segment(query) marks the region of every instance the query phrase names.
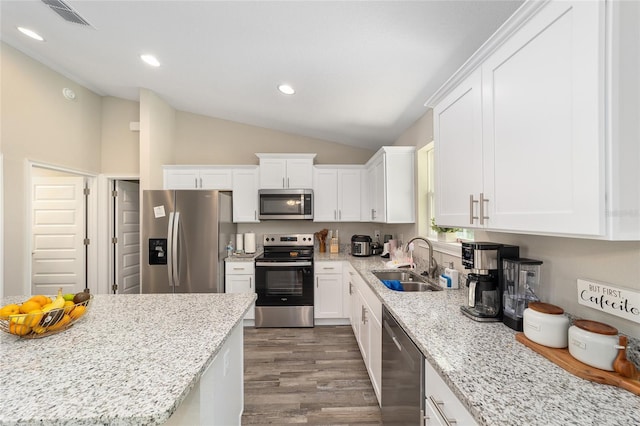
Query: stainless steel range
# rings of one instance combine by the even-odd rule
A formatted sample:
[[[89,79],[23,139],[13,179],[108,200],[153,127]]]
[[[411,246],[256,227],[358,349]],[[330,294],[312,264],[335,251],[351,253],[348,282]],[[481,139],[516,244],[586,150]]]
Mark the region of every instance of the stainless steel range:
[[[266,234],[263,236],[264,254],[255,259],[255,270],[257,298],[255,312],[255,327],[314,327],[314,290],[313,247],[314,243],[313,234]]]

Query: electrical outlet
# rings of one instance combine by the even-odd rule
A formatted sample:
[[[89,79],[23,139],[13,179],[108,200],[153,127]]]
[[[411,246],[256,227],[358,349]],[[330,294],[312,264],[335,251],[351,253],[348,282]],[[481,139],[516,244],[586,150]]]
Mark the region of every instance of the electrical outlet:
[[[374,230],[374,236],[377,242],[378,241],[380,240],[380,230]]]

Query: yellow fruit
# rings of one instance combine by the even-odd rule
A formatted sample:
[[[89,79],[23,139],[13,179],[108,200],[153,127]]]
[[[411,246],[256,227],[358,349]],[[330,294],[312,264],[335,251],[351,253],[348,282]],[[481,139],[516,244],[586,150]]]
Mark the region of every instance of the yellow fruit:
[[[29,314],[25,316],[24,324],[30,327],[33,327],[39,324],[44,314],[39,308],[38,310],[34,310],[29,313]]]
[[[67,300],[64,304],[64,313],[68,314],[69,313],[74,309],[75,304],[71,301]]]
[[[20,313],[20,306],[16,304],[11,304],[3,306],[0,310],[0,317],[4,318],[8,318],[11,315],[15,315]]]
[[[32,330],[29,326],[23,324],[19,324],[12,322],[10,323],[9,332],[12,334],[23,336],[27,334]]]
[[[40,310],[42,306],[38,303],[36,301],[31,300],[24,302],[20,307],[20,313],[21,313],[25,314],[35,310]]]
[[[76,306],[69,314],[72,319],[76,319],[80,317],[85,313],[86,309],[87,308],[83,305],[78,305],[80,306]]]
[[[45,312],[45,313],[54,309],[58,309],[63,308],[65,300],[64,299],[62,293],[62,289],[61,287],[58,291],[58,295],[54,301],[42,307],[43,312]]]
[[[48,330],[52,331],[56,331],[62,329],[71,321],[71,317],[69,315],[65,314],[64,315],[57,323],[53,325],[48,327]]]
[[[38,334],[41,334],[47,331],[47,327],[39,326],[41,325],[37,325],[33,327],[32,331],[33,331]]]
[[[51,300],[47,297],[43,295],[34,295],[36,296],[32,296],[28,301],[33,301],[39,304],[40,306],[41,307],[49,303],[51,303]]]

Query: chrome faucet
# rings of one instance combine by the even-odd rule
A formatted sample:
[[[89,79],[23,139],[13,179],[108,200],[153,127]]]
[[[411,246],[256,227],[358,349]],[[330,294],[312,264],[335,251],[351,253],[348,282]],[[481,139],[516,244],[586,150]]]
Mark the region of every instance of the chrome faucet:
[[[418,236],[413,238],[409,240],[406,247],[409,252],[409,247],[412,242],[416,240],[420,240],[426,243],[428,247],[429,264],[428,268],[426,272],[426,276],[433,279],[436,279],[436,273],[438,265],[433,255],[433,247],[431,242],[426,238]]]

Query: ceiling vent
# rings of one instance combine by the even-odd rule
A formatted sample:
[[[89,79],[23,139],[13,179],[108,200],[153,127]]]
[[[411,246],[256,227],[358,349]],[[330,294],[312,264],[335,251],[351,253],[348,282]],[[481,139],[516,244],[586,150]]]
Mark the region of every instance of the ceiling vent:
[[[61,0],[40,0],[44,3],[64,19],[69,22],[87,26],[92,26],[83,18],[67,4]]]

